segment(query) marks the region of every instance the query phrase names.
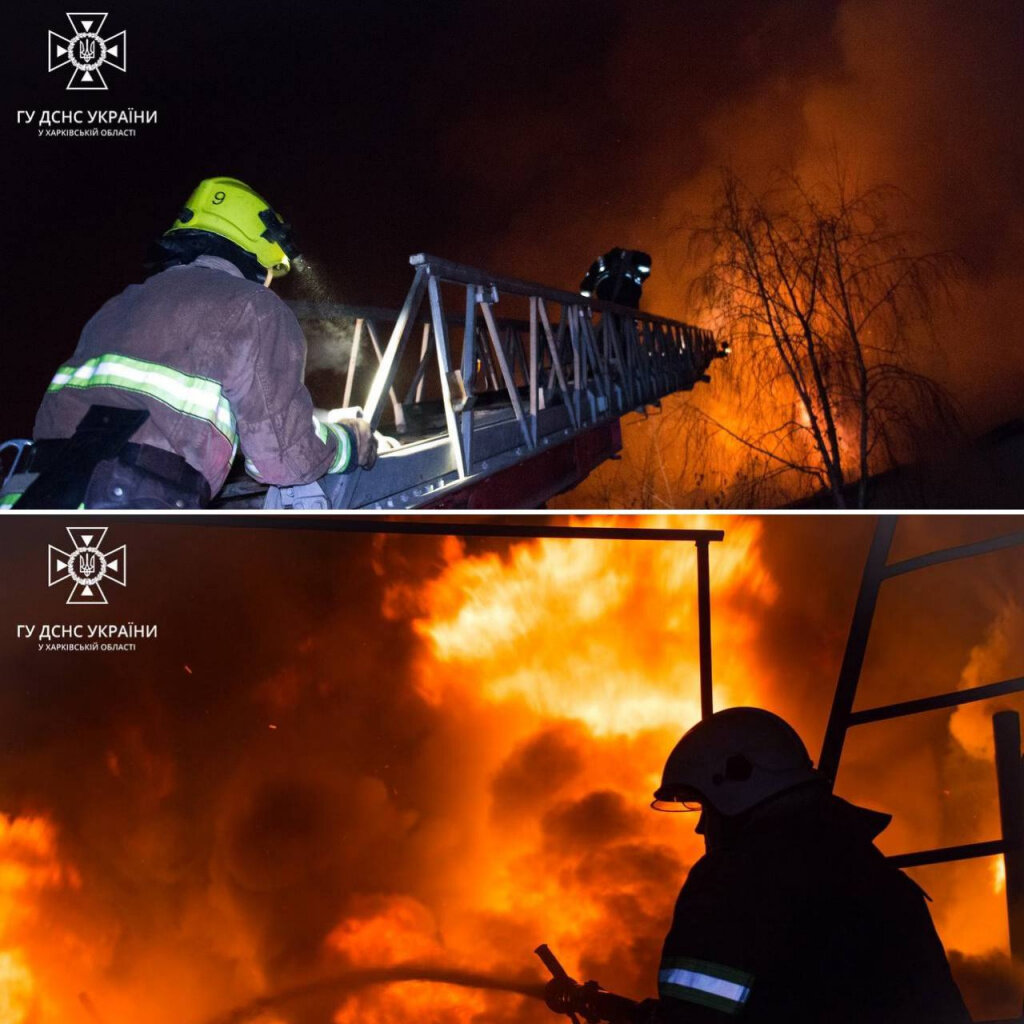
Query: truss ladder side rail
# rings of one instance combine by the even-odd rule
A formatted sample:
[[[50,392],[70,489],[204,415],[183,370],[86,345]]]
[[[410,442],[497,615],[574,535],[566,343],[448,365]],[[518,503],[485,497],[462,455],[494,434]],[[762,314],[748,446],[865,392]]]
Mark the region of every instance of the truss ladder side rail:
[[[450,492],[475,488],[488,478],[502,474],[503,507],[532,507],[578,481],[622,446],[618,420],[628,412],[706,379],[710,363],[721,354],[711,334],[677,321],[490,273],[422,254],[410,258],[415,277],[385,345],[374,345],[375,369],[362,404],[367,420],[377,430],[389,399],[397,424],[411,423],[413,414],[434,433],[398,429],[399,436],[413,435],[397,449],[382,454],[371,474],[356,470],[343,479],[328,477],[319,486],[332,508],[416,508],[467,500],[449,498]],[[496,306],[503,295],[528,300],[527,317],[500,318]],[[356,340],[377,340],[380,315],[357,324]],[[460,288],[465,294],[465,317],[448,315],[445,306]],[[410,376],[409,341],[422,325],[422,333]],[[324,310],[309,303],[302,311],[309,317]],[[360,390],[347,381],[346,398]],[[551,323],[551,308],[558,307],[558,324]],[[287,496],[282,507],[302,507]],[[438,392],[445,417],[438,423]]]
[[[494,304],[499,293],[558,303],[561,307],[560,335],[565,348],[560,349],[562,368],[572,377],[581,406],[584,392],[593,402],[620,413],[639,406],[634,386],[641,375],[632,373],[626,360],[615,355],[617,337],[639,322],[643,329],[639,346],[649,368],[657,367],[658,384],[651,395],[641,396],[654,401],[679,388],[689,388],[703,378],[712,361],[721,355],[710,332],[656,315],[593,300],[526,281],[503,277],[424,254],[411,257],[411,265],[446,283],[478,288],[491,294],[490,305]],[[518,338],[518,355],[525,359],[524,348]],[[524,367],[523,383],[530,378],[529,369]],[[616,392],[622,397],[613,402]]]

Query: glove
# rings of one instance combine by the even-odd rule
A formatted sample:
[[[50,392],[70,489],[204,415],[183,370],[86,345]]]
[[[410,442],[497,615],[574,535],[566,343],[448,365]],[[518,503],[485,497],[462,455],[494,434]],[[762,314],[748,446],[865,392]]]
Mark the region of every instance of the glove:
[[[362,409],[358,407],[344,407],[327,410],[320,408],[314,408],[314,416],[322,422],[344,427],[349,434],[356,454],[356,462],[359,467],[370,470],[376,462],[379,440],[385,436],[371,430],[368,421],[362,418]],[[388,437],[389,442],[394,441]]]
[[[657,1017],[638,1016],[638,1012],[644,1004],[639,1004],[632,1000],[606,991],[595,981],[591,980],[581,985],[569,977],[555,977],[545,985],[545,1001],[548,1008],[557,1013],[568,1015],[577,1015],[587,1022],[612,1022],[616,1024],[660,1024]],[[657,1005],[657,1000],[647,1001]]]
[[[545,986],[544,995],[545,1002],[549,1009],[556,1013],[567,1014],[574,1012],[578,993],[581,986],[569,976],[553,977]]]
[[[347,430],[355,442],[356,460],[360,468],[371,469],[376,461],[378,444],[377,437],[367,421],[362,419],[342,419],[335,422]]]

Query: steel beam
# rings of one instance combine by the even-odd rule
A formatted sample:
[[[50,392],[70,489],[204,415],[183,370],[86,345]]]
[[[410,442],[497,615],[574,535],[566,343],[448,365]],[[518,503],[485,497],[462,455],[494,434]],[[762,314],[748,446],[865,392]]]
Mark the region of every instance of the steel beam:
[[[835,781],[866,649],[880,587],[886,577],[885,568],[897,521],[896,516],[884,516],[879,519],[865,566],[853,616],[818,766],[819,770],[832,785]]]
[[[1011,956],[1024,964],[1024,776],[1022,776],[1020,715],[1014,711],[1000,711],[993,716],[997,781],[1001,826],[1004,848],[1005,886],[1008,914]]]
[[[393,386],[391,386],[388,392],[391,402],[396,425],[396,429],[399,433],[403,433],[406,427],[403,406],[399,401]],[[365,322],[368,335],[379,366],[383,361],[383,350],[378,335],[374,320],[370,318],[366,318]],[[345,405],[349,404],[346,400]]]
[[[943,694],[852,712],[848,718],[848,726],[864,724],[985,700],[1012,693],[1024,691],[1024,677],[1018,677],[997,683],[968,688],[950,693]]]
[[[558,347],[550,323],[543,298],[537,297],[535,301],[552,363],[552,372],[557,381],[564,405],[569,414],[574,428],[578,426],[578,420],[575,413],[558,351]]]
[[[227,513],[205,520],[208,526],[252,529],[315,530],[342,532],[424,536],[456,536],[531,539],[540,537],[562,539],[612,539],[660,542],[672,541],[717,543],[724,539],[724,530],[598,526],[564,526],[551,523],[542,517],[532,516],[522,523],[510,523],[507,516],[447,519],[442,515],[428,514],[412,519],[403,515],[390,520],[379,515],[332,517],[296,514],[285,517],[264,517]],[[151,522],[144,514],[125,513],[124,521]]]
[[[451,364],[447,326],[444,315],[439,281],[432,276],[428,283],[429,298],[433,321],[433,332],[439,370],[439,377],[449,438],[459,478],[464,479],[467,475],[466,458],[452,400],[450,385]]]
[[[480,307],[494,351],[500,367],[505,387],[524,440],[529,448],[535,447],[530,426],[527,422],[518,393],[515,381],[500,339],[498,330],[489,302],[481,302]]]
[[[1017,532],[979,542],[941,550],[892,564],[886,568],[885,575],[888,578],[940,564],[1024,545],[1024,532]]]
[[[416,320],[426,287],[426,271],[421,268],[417,270],[412,285],[397,319],[385,351],[383,360],[373,380],[363,407],[372,428],[377,429],[380,420],[384,395],[392,388],[400,358],[403,353]]]
[[[713,713],[712,651],[711,646],[711,614],[710,597],[709,544],[707,539],[696,541],[698,584],[698,618],[701,713],[702,719],[710,717]]]

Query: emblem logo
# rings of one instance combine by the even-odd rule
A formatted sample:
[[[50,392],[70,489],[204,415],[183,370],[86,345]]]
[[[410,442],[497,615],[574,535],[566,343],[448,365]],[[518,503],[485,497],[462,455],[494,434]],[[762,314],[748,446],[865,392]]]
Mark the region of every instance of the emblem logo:
[[[70,64],[73,69],[67,90],[104,90],[108,88],[101,69],[105,65],[126,72],[126,32],[122,31],[107,38],[102,38],[102,28],[108,13],[66,13],[74,34],[66,38],[53,31],[49,31],[49,71],[53,72]]]
[[[102,547],[107,528],[83,527],[65,527],[74,547],[68,552],[49,544],[49,587],[71,580],[72,586],[66,604],[108,604],[102,585],[105,580],[126,587],[126,546],[122,545],[110,551],[103,551]]]

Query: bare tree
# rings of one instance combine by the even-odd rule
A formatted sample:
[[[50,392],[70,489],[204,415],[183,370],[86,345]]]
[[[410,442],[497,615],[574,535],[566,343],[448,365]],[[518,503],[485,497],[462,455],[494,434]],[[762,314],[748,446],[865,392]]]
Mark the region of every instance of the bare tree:
[[[798,177],[777,175],[771,188],[757,195],[732,172],[722,177],[721,202],[706,225],[695,233],[695,242],[703,248],[706,269],[695,285],[704,306],[724,326],[733,344],[735,363],[729,376],[741,385],[741,424],[716,424],[760,457],[761,480],[749,477],[755,492],[781,468],[810,479],[816,487],[828,490],[838,508],[851,504],[848,485],[856,481],[854,505],[865,507],[869,476],[907,458],[919,437],[957,431],[959,420],[952,398],[940,385],[914,367],[910,351],[911,328],[931,325],[937,299],[948,296],[960,266],[952,253],[915,253],[910,235],[892,225],[902,198],[896,189],[883,185],[852,193],[839,172],[832,187],[811,190]]]

